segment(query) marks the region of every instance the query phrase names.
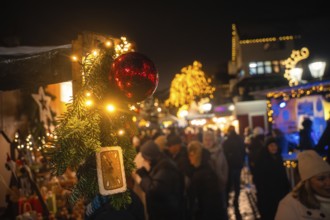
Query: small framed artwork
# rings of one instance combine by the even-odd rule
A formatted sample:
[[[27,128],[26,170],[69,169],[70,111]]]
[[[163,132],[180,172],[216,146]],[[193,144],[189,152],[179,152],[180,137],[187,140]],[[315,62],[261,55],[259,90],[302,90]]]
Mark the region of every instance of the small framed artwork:
[[[127,190],[126,180],[124,168],[122,149],[118,146],[112,146],[110,147],[102,147],[100,151],[96,153],[97,169],[98,181],[99,187],[99,191],[101,195],[109,195],[118,193],[123,192]]]

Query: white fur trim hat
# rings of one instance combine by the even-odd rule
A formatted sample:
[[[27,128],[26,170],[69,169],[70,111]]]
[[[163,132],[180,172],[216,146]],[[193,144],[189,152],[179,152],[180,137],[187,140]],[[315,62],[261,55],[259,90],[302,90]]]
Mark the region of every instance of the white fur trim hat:
[[[316,175],[327,172],[330,172],[330,166],[327,162],[323,160],[321,156],[317,154],[317,152],[313,150],[305,150],[299,153],[298,154],[298,168],[301,180],[302,181],[304,181]]]

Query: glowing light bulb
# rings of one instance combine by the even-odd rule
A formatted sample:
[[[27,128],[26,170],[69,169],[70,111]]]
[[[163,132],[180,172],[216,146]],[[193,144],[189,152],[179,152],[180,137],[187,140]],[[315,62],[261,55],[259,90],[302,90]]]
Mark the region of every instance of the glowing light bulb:
[[[92,106],[93,104],[94,103],[90,100],[87,100],[86,103],[87,106]]]
[[[122,129],[121,129],[118,131],[118,135],[122,136],[123,134],[124,136],[125,131]]]
[[[71,57],[72,61],[77,62],[78,60],[77,56],[74,55]]]
[[[115,110],[115,106],[111,104],[108,104],[106,107],[107,111],[112,112],[116,111]]]
[[[93,50],[93,52],[92,52],[94,56],[98,56],[98,51],[97,50]]]
[[[108,41],[105,43],[106,47],[111,47],[112,45],[111,41]]]

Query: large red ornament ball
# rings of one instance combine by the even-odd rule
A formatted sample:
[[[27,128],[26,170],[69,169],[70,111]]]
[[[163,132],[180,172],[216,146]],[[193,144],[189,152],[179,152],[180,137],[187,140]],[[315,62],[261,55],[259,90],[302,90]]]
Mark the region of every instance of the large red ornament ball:
[[[113,61],[109,75],[109,79],[128,101],[137,102],[142,101],[152,95],[155,91],[158,85],[159,79],[158,73],[153,62],[149,58],[142,54],[137,52],[130,52],[121,55]]]

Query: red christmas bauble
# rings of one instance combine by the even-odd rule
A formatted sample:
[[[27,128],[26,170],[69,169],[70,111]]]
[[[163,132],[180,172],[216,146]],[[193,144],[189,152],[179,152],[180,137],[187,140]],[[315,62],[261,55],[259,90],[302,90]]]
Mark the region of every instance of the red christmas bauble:
[[[114,83],[115,87],[121,92],[128,101],[137,102],[141,101],[147,98],[152,95],[155,91],[158,85],[159,79],[158,73],[154,64],[148,57],[140,53],[136,52],[130,52],[121,55],[113,61],[110,72],[109,77],[110,82]]]

